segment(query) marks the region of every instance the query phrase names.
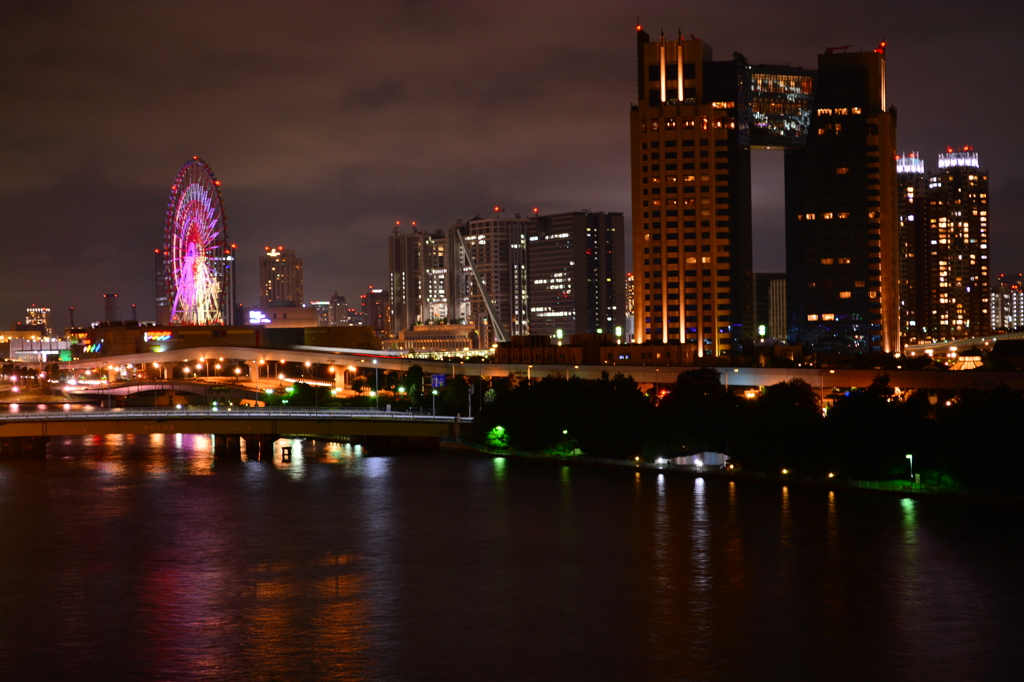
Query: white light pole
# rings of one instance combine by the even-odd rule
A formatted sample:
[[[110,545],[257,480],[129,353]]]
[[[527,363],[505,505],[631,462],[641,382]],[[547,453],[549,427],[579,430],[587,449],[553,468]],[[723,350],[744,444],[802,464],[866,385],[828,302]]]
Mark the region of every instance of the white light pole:
[[[910,474],[911,482],[914,483],[913,464],[913,454],[906,454],[905,457],[909,460],[910,468]]]
[[[374,358],[373,363],[375,371],[375,409],[379,409],[379,369],[377,366],[378,361]]]

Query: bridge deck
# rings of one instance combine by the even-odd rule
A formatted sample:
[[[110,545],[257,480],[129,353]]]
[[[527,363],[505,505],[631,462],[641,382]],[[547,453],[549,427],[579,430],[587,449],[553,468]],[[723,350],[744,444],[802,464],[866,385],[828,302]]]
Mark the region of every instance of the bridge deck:
[[[351,410],[303,409],[269,409],[252,408],[227,410],[207,409],[167,410],[105,410],[11,413],[0,416],[0,438],[45,437],[116,434],[195,433],[231,435],[252,435],[259,434],[309,436],[383,436],[436,438],[454,435],[454,430],[473,421],[469,419],[411,413]]]

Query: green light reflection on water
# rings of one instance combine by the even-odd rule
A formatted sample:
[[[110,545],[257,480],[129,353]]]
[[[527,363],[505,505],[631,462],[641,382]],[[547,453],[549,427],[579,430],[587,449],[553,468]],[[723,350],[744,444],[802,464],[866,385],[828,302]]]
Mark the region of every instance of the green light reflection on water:
[[[504,481],[505,476],[506,462],[505,457],[497,457],[493,459],[494,472],[495,480],[500,482]]]

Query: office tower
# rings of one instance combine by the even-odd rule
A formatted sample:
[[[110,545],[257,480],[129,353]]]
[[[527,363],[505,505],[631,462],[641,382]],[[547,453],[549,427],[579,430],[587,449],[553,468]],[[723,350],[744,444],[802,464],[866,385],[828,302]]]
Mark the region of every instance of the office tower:
[[[786,312],[786,273],[754,273],[754,297],[755,323],[758,339],[768,338],[783,341],[787,339]]]
[[[738,350],[738,341],[753,334],[751,247],[749,105],[749,68],[740,54],[731,61],[713,63],[711,48],[700,40],[667,40],[663,35],[655,42],[637,26],[638,98],[630,113],[631,143],[633,273],[635,280],[635,341],[695,343],[697,355],[724,355]]]
[[[156,308],[156,322],[160,325],[170,325],[171,307],[168,295],[168,285],[165,259],[164,252],[160,249],[154,249],[155,296]]]
[[[303,266],[302,259],[296,257],[294,250],[281,248],[265,247],[265,254],[260,257],[260,266],[261,298],[260,303],[263,308],[267,308],[276,303],[291,303],[301,306],[303,302]]]
[[[516,214],[514,218],[501,218],[501,209],[497,209],[493,218],[475,218],[465,223],[457,221],[449,231],[448,252],[451,256],[446,273],[446,292],[449,322],[466,323],[476,326],[483,344],[488,346],[496,340],[493,322],[485,304],[480,283],[485,287],[496,317],[508,335],[529,335],[528,283],[527,278],[527,233],[532,219]]]
[[[349,319],[347,302],[344,296],[340,296],[335,290],[330,298],[328,302],[328,326],[348,326],[352,324]]]
[[[898,251],[895,151],[896,113],[887,107],[885,96],[885,44],[873,52],[819,54],[815,99],[806,146],[786,151],[786,205],[787,301],[790,340],[807,344],[823,352],[900,352],[899,326]]]
[[[413,233],[400,235],[397,225],[389,239],[389,267],[391,286],[392,333],[410,329],[418,323],[439,322],[447,319],[447,301],[445,293],[445,283],[447,268],[448,237],[441,229],[430,234],[417,230],[413,222]]]
[[[1020,330],[1024,325],[1024,274],[1009,275],[999,274],[993,286],[990,298],[991,320],[991,330],[1011,332]]]
[[[391,320],[388,292],[371,286],[369,291],[361,295],[362,325],[371,327],[377,334],[390,334]]]
[[[330,301],[310,301],[308,305],[315,310],[317,315],[317,327],[323,327],[330,326]]]
[[[980,168],[978,154],[968,146],[959,151],[948,150],[938,156],[938,170],[930,175],[927,188],[928,252],[927,294],[930,311],[929,337],[934,340],[947,340],[980,336],[989,332],[991,323],[989,307],[988,232],[988,172]]]
[[[624,223],[622,214],[580,211],[538,217],[528,228],[527,255],[529,326],[530,334],[554,337],[560,329],[563,334],[623,333],[625,328],[624,245]]]
[[[104,294],[104,321],[111,322],[120,320],[117,294]]]
[[[927,214],[927,181],[924,162],[916,152],[897,157],[898,206],[899,286],[902,345],[919,343],[927,338],[929,313],[927,293],[927,281],[929,246],[927,242],[928,225]]]
[[[34,305],[26,309],[26,316],[25,321],[26,325],[36,327],[42,327],[44,333],[48,336],[52,335],[49,318],[50,314],[50,308],[42,307],[38,307]]]

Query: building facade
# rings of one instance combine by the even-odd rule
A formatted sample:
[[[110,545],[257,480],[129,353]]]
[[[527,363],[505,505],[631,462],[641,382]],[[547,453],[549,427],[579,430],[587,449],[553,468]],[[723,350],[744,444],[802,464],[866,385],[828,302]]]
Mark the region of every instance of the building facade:
[[[532,219],[518,214],[511,218],[503,218],[499,210],[494,217],[472,219],[467,222],[457,221],[449,231],[448,252],[452,257],[445,272],[446,286],[447,314],[450,322],[475,325],[483,344],[493,343],[496,337],[493,322],[485,304],[480,283],[486,290],[498,320],[508,335],[529,335],[528,281],[527,274],[527,237]]]
[[[368,292],[361,295],[361,305],[362,325],[370,327],[379,335],[390,336],[391,322],[389,295],[387,291],[379,288],[375,288],[371,286]]]
[[[1024,327],[1024,274],[1008,275],[1000,274],[993,284],[990,298],[991,320],[991,328],[995,331],[1014,332]]]
[[[624,260],[624,222],[622,213],[599,213],[580,211],[539,217],[529,226],[527,247],[528,261],[528,293],[530,334],[554,337],[560,328],[564,334],[624,333],[626,320]]]
[[[449,243],[448,237],[441,229],[430,234],[417,230],[414,222],[412,234],[400,234],[397,227],[389,239],[389,275],[391,283],[391,295],[392,333],[397,336],[399,331],[413,328],[416,324],[437,323],[447,320],[448,314],[445,286],[447,271]]]
[[[259,265],[260,271],[260,304],[263,309],[267,309],[274,304],[289,303],[301,306],[304,302],[303,291],[303,263],[301,258],[297,258],[293,250],[280,247],[265,247],[265,254],[260,257]]]
[[[779,341],[785,341],[787,337],[786,312],[786,273],[754,273],[754,296],[755,322],[758,339],[770,338]]]
[[[930,317],[929,340],[939,341],[982,336],[991,330],[990,287],[988,260],[988,172],[981,169],[977,153],[966,147],[959,151],[948,150],[938,156],[938,169],[929,176],[927,191],[928,255],[927,292]]]
[[[820,351],[845,353],[900,352],[895,136],[897,113],[886,105],[884,45],[873,52],[819,54],[815,100],[806,146],[786,151],[786,228],[788,333],[790,341],[807,344]]]
[[[739,54],[733,61],[713,62],[711,47],[699,40],[667,40],[663,34],[656,42],[637,26],[637,101],[630,112],[633,275],[635,290],[635,341],[694,344],[697,356],[729,354],[738,350],[739,341],[753,333],[750,195],[749,68]]]
[[[916,151],[897,158],[898,204],[899,279],[901,336],[903,345],[922,343],[928,338],[929,312],[927,293],[927,276],[929,255],[927,209],[927,179],[924,162]]]

